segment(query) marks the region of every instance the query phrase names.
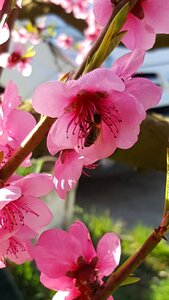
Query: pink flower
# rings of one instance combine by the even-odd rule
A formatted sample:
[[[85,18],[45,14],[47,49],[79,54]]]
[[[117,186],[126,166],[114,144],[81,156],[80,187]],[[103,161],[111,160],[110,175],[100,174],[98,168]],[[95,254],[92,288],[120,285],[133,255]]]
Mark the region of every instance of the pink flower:
[[[56,40],[57,45],[62,48],[65,49],[66,49],[70,48],[73,44],[73,39],[67,35],[65,34],[60,34]]]
[[[4,94],[0,98],[1,102],[0,107],[0,149],[4,154],[3,163],[5,163],[13,153],[20,145],[24,139],[33,128],[36,124],[34,117],[30,113],[23,111],[17,109],[21,102],[21,98],[18,94],[18,90],[16,85],[10,80],[6,88]]]
[[[52,214],[48,208],[42,201],[38,199],[41,196],[45,195],[52,190],[53,186],[51,176],[46,174],[31,174],[24,177],[16,176],[12,177],[5,187],[0,189],[0,255],[2,262],[6,257],[17,263],[23,263],[23,255],[30,258],[28,254],[26,245],[30,239],[35,237],[40,230],[50,222],[52,218]],[[20,256],[20,252],[24,252],[21,258]]]
[[[169,33],[169,21],[168,17],[169,13],[169,1],[153,0],[139,0],[134,7],[131,12],[128,16],[127,21],[121,30],[127,30],[127,32],[123,39],[123,43],[130,49],[140,48],[144,49],[148,49],[152,47],[155,41],[156,33]],[[114,8],[115,8],[115,4],[112,4],[112,0],[94,0],[94,13],[97,20],[101,25],[105,25],[110,17]]]
[[[40,85],[35,92],[33,99],[33,106],[36,111],[42,114],[58,118],[52,127],[48,135],[47,141],[48,149],[52,155],[64,149],[75,149],[77,153],[93,161],[107,157],[113,153],[117,147],[126,149],[130,147],[137,141],[140,124],[145,117],[145,109],[143,104],[145,100],[137,99],[126,90],[124,82],[111,70],[102,68],[93,71],[83,76],[76,81],[71,80],[66,83],[58,82],[51,82]],[[154,90],[151,84],[149,93],[153,95]],[[158,96],[160,100],[161,93],[161,89],[159,90]],[[138,87],[140,92],[142,87]],[[149,103],[149,98],[146,102]]]
[[[106,233],[100,240],[97,246],[97,250],[95,251],[88,231],[85,225],[81,222],[77,220],[70,228],[68,232],[58,229],[52,229],[45,232],[41,235],[36,246],[34,248],[31,253],[41,273],[41,282],[50,289],[59,290],[58,296],[56,296],[56,300],[60,294],[61,299],[67,299],[72,300],[78,297],[81,299],[92,299],[95,293],[100,290],[102,283],[102,278],[109,275],[116,267],[119,263],[121,253],[120,242],[119,238],[114,233]]]
[[[64,199],[66,198],[66,194],[67,192],[72,190],[76,185],[81,175],[83,168],[84,167],[88,168],[88,165],[92,165],[95,161],[91,161],[90,159],[83,157],[85,156],[79,155],[75,150],[71,149],[73,150],[65,150],[61,151],[60,155],[55,164],[53,179],[53,182],[56,190],[60,198]]]
[[[50,2],[56,4],[56,5],[60,5],[64,8],[67,13],[69,13],[73,12],[75,18],[80,19],[85,19],[87,17],[88,11],[89,1],[87,0],[63,0],[65,1],[59,0],[50,0]]]
[[[4,53],[0,54],[0,67],[5,68],[16,69],[20,72],[21,72],[24,77],[26,77],[30,76],[32,71],[32,67],[30,63],[32,59],[32,56],[36,53],[30,49],[26,50],[26,49],[25,45],[17,43],[15,45],[12,53]]]

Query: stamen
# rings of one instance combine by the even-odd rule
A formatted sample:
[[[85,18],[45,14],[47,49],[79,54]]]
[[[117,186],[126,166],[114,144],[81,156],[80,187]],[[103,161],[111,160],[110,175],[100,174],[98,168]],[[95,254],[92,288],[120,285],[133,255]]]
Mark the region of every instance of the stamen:
[[[13,237],[11,237],[10,240],[9,248],[8,248],[6,253],[7,255],[9,254],[13,254],[16,258],[20,258],[18,256],[18,253],[21,251],[22,252],[26,251],[26,249],[21,242],[17,239]]]
[[[21,225],[23,226],[24,224],[24,213],[22,212],[29,213],[30,213],[38,217],[39,217],[39,215],[24,203],[21,203],[17,204],[17,200],[7,204],[0,212],[0,227],[4,229],[4,230],[8,229],[10,232],[14,230],[16,226]]]
[[[76,96],[73,102],[65,108],[65,113],[71,113],[72,117],[67,125],[66,134],[67,140],[70,136],[70,134],[77,136],[77,147],[82,149],[85,147],[89,147],[95,143],[101,131],[101,127],[103,122],[107,125],[114,136],[116,138],[119,131],[118,124],[123,121],[120,118],[118,111],[115,107],[108,99],[109,94],[105,91],[101,91],[89,92],[85,90],[81,90]],[[73,126],[71,133],[70,131],[70,127]]]

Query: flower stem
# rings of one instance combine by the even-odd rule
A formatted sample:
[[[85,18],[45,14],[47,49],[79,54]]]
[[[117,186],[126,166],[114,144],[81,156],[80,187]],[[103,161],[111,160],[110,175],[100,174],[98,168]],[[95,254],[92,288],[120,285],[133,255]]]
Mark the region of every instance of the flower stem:
[[[124,280],[132,274],[142,263],[145,259],[158,244],[161,240],[163,237],[165,240],[165,235],[167,231],[167,225],[169,221],[169,216],[167,215],[162,221],[160,226],[156,229],[153,232],[147,239],[141,247],[135,254],[125,261],[117,271],[111,274],[105,285],[103,289],[97,293],[94,299],[95,300],[106,300],[113,292],[117,290]]]

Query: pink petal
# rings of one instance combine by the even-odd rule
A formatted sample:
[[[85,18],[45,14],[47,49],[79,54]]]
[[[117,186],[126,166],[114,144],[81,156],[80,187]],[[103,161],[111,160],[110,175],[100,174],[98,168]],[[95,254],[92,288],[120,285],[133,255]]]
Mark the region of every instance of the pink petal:
[[[119,128],[119,132],[116,139],[116,143],[117,147],[121,148],[126,149],[130,147],[137,141],[140,128],[140,124],[145,117],[146,116],[145,111],[143,105],[139,102],[133,97],[128,94],[122,93],[116,93],[116,95],[114,99],[114,104],[117,110],[122,121]]]
[[[60,197],[60,198],[64,199],[66,198],[66,194],[67,192],[72,190],[76,185],[81,175],[83,166],[83,157],[79,156],[74,150],[69,150],[62,153],[61,154],[59,158],[58,158],[55,164],[53,182],[55,186],[57,192]]]
[[[22,194],[25,196],[29,195],[30,196],[37,197],[45,195],[50,192],[53,188],[52,179],[51,175],[47,174],[38,174],[34,173],[36,174],[30,174],[20,179],[13,183],[14,184],[22,189]]]
[[[11,112],[10,117],[8,120],[7,124],[7,128],[10,136],[11,137],[21,143],[28,134],[33,129],[36,124],[36,122],[33,116],[29,113],[25,111],[21,110],[16,110]],[[24,119],[24,123],[23,121]]]
[[[7,258],[19,265],[22,264],[27,261],[31,261],[32,260],[27,250],[27,242],[20,241],[20,240],[15,237],[11,237],[13,238],[10,238],[10,245],[9,250],[7,254]],[[14,247],[16,251],[17,249],[16,253],[14,250],[13,252],[13,247]]]
[[[111,16],[113,9],[113,5],[110,0],[94,0],[94,4],[93,11],[96,19],[98,23],[104,26],[108,21]]]
[[[1,244],[0,251],[0,259],[5,255],[7,250],[9,246],[9,240],[7,239],[5,240],[0,240],[0,246]],[[0,262],[1,265],[0,268],[6,266],[2,264],[5,262],[3,261],[2,259]]]
[[[162,94],[162,89],[158,86],[153,83],[149,80],[144,78],[134,78],[131,80],[126,81],[126,91],[132,95],[143,105],[145,110],[156,106],[160,101]]]
[[[147,50],[148,49],[152,48],[155,42],[156,35],[152,27],[151,27],[147,24],[146,24],[144,20],[142,21],[138,19],[131,14],[130,14],[127,21],[123,27],[122,30],[127,30],[127,32],[123,38],[122,40],[126,47],[132,50],[136,49],[134,48],[139,48]]]
[[[106,276],[108,276],[116,267],[119,263],[121,254],[121,251],[120,240],[118,236],[112,233],[106,233],[100,240],[97,246],[97,255],[99,259],[97,267],[99,270],[100,275],[101,273],[101,277]]]
[[[54,290],[65,290],[73,288],[74,284],[72,279],[68,277],[65,276],[57,278],[51,278],[42,273],[41,272],[40,281],[48,288]]]
[[[64,113],[52,126],[49,132],[47,139],[47,145],[49,152],[53,155],[62,150],[66,149],[70,149],[74,148],[77,143],[78,139],[78,130],[74,131],[75,127],[74,122],[71,123],[73,116],[71,113]],[[68,128],[69,125],[69,130]]]
[[[23,76],[25,77],[29,77],[31,75],[32,71],[32,67],[30,63],[23,63],[25,64],[22,63],[17,65],[17,70],[22,73]]]
[[[3,98],[2,107],[4,115],[7,116],[11,113],[11,110],[16,109],[21,103],[21,98],[18,94],[18,89],[16,85],[13,81],[10,80],[7,85],[4,93]]]
[[[35,231],[39,231],[45,226],[49,224],[52,219],[53,216],[51,212],[47,206],[43,201],[38,199],[34,197],[28,196],[22,196],[17,202],[18,207],[21,207],[24,218],[24,225],[26,225]]]
[[[21,189],[19,187],[15,186],[6,186],[8,187],[1,188],[0,191],[0,208],[1,210],[4,206],[12,201],[17,200],[20,196],[21,198]]]
[[[90,234],[85,224],[80,221],[77,221],[73,224],[72,224],[69,230],[69,233],[75,237],[80,242],[82,249],[82,253],[83,257],[85,257],[88,262],[89,260],[95,256],[96,256],[96,253],[91,239]]]
[[[142,5],[144,9],[145,18],[145,22],[151,26],[153,28],[156,33],[169,33],[169,17],[168,19],[169,13],[169,3],[168,1],[154,0],[145,0],[147,1],[143,1]]]
[[[100,68],[86,74],[79,79],[78,82],[82,87],[82,89],[86,89],[89,91],[106,91],[106,92],[114,90],[123,91],[125,87],[123,81],[117,75],[112,72],[112,70],[104,68]]]
[[[42,84],[36,89],[34,94],[32,98],[32,104],[34,108],[38,113],[46,115],[52,117],[58,117],[64,113],[64,110],[65,106],[69,105],[71,101],[71,99],[77,89],[76,85],[73,86],[71,82],[68,87],[67,84],[60,82],[54,81],[56,82],[50,82]]]
[[[0,10],[2,10],[5,0],[0,0]]]
[[[133,75],[140,67],[143,63],[145,55],[145,51],[141,49],[136,49],[131,52],[124,55],[118,59],[113,63],[112,70],[120,77],[124,79],[127,79]]]
[[[40,237],[37,244],[32,251],[32,256],[35,260],[38,267],[40,271],[49,277],[54,278],[63,277],[67,271],[72,270],[75,266],[77,259],[81,254],[81,248],[79,242],[72,236],[68,233],[62,230],[58,229],[51,229],[44,232]]]

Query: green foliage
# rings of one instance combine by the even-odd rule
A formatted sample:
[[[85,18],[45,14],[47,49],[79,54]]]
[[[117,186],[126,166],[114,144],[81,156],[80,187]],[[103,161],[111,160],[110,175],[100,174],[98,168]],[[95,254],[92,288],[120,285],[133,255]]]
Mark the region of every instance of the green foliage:
[[[168,300],[169,298],[169,279],[165,279],[161,280],[156,280],[156,282],[154,282],[151,286],[151,295],[150,300]]]
[[[31,166],[26,168],[21,166],[17,169],[17,174],[23,176],[25,176],[31,173],[40,173],[43,167],[44,161],[44,159],[42,158],[38,158],[40,159],[32,159],[31,161],[32,165]]]
[[[55,292],[49,290],[42,285],[39,280],[39,273],[32,262],[26,262],[25,264],[17,266],[13,264],[9,264],[8,269],[12,274],[14,278],[15,282],[19,288],[23,296],[23,300],[50,300],[55,293]]]

